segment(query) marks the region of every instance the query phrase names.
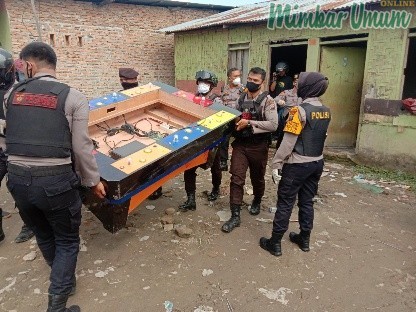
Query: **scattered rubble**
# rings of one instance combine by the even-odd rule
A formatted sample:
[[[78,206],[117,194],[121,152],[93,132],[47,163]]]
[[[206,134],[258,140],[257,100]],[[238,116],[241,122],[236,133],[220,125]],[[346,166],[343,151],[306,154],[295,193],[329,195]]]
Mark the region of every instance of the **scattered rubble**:
[[[210,275],[213,274],[213,270],[209,269],[204,269],[202,273],[202,277],[203,276],[205,277]]]
[[[172,231],[174,228],[174,224],[164,224],[163,227],[164,231]]]
[[[182,238],[186,238],[190,237],[193,232],[192,229],[188,228],[185,226],[179,226],[175,228],[175,230],[177,235]]]
[[[293,293],[290,289],[282,287],[277,290],[260,288],[259,290],[260,292],[261,293],[269,299],[274,300],[283,304],[283,305],[287,305],[288,303],[290,301],[286,299],[286,294],[293,294]]]
[[[168,208],[165,210],[165,214],[168,215],[174,215],[176,213],[176,209],[172,208]]]
[[[165,215],[161,217],[161,222],[163,225],[168,224],[174,224],[174,217],[171,215]]]
[[[37,255],[36,251],[31,251],[30,253],[26,254],[23,258],[24,261],[32,261],[36,259]]]
[[[219,211],[216,213],[219,218],[219,221],[222,222],[228,221],[231,217],[231,211],[229,210],[225,210],[223,211]]]
[[[139,241],[145,241],[149,239],[149,236],[144,236],[140,238]]]

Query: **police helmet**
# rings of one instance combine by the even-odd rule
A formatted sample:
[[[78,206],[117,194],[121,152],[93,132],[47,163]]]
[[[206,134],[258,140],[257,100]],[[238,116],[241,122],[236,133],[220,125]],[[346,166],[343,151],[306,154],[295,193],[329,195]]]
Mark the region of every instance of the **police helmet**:
[[[278,62],[276,65],[276,71],[280,71],[284,70],[287,73],[289,71],[289,67],[287,63],[285,62]]]
[[[15,80],[14,71],[14,65],[12,55],[7,51],[1,48],[0,49],[0,90],[8,90],[13,84]]]
[[[214,87],[216,87],[218,83],[218,79],[216,75],[213,73],[209,71],[205,70],[198,70],[200,71],[196,72],[195,79],[196,79],[196,83],[197,85],[199,81],[204,80],[209,82],[213,84]]]

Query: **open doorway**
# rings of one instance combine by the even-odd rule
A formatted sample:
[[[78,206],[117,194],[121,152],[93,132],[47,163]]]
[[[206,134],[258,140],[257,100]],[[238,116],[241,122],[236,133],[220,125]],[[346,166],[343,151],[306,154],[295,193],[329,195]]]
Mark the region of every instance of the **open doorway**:
[[[329,84],[327,91],[321,98],[322,102],[331,109],[331,122],[328,131],[328,136],[326,143],[326,147],[347,148],[353,148],[356,144],[358,129],[360,110],[362,99],[363,82],[366,56],[367,44],[366,40],[357,42],[343,43],[321,45],[320,72],[328,78]]]
[[[276,70],[276,64],[279,62],[283,62],[287,63],[289,67],[289,72],[286,74],[293,78],[293,74],[298,74],[302,71],[306,71],[307,47],[307,43],[303,44],[299,44],[287,46],[286,45],[274,47],[272,45],[271,52],[271,60],[269,72],[270,76],[269,77],[271,83],[272,79],[272,75]],[[278,95],[271,93],[272,98]]]
[[[411,98],[416,98],[416,56],[415,58],[416,52],[416,37],[409,38],[409,44],[407,58],[407,62],[405,70],[405,78],[404,82],[402,99]]]

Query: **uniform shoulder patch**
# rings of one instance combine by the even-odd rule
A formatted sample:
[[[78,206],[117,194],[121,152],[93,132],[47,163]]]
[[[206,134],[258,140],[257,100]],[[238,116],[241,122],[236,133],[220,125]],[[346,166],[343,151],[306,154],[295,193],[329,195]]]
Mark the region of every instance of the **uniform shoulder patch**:
[[[300,115],[299,108],[295,106],[296,107],[292,107],[289,111],[287,120],[285,125],[284,132],[292,133],[296,135],[300,134],[302,129],[302,125]]]
[[[276,109],[276,103],[274,99],[270,96],[268,95],[266,99],[265,106],[269,106],[267,107],[272,110]]]

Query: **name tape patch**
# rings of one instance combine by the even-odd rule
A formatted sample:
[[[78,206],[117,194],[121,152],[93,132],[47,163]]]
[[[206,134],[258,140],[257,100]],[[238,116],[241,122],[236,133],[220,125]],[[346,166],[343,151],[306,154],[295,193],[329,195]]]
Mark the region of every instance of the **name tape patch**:
[[[41,94],[34,94],[30,93],[16,92],[14,95],[12,103],[14,105],[31,106],[35,107],[39,107],[51,109],[56,109],[57,107],[58,101],[58,97],[57,96],[53,96]]]

